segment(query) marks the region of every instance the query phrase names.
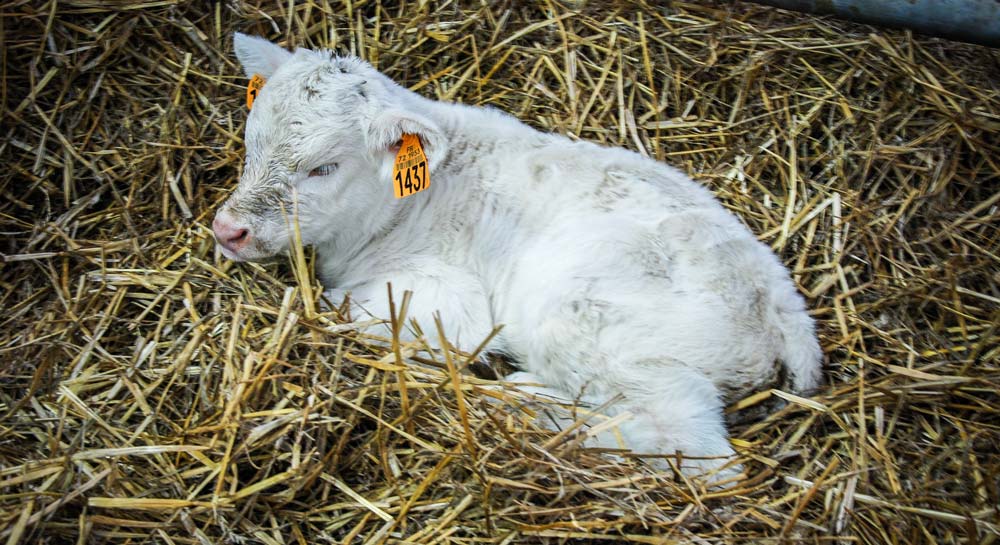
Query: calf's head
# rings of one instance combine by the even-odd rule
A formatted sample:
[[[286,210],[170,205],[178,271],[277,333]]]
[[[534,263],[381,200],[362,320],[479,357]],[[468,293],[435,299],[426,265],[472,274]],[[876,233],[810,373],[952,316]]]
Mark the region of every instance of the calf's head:
[[[297,222],[303,244],[320,244],[345,239],[359,240],[377,233],[400,204],[393,199],[391,176],[392,164],[403,134],[416,134],[423,144],[431,172],[445,151],[444,136],[428,114],[432,104],[400,87],[360,59],[334,56],[331,52],[300,49],[292,53],[261,38],[235,34],[235,52],[248,77],[256,73],[267,79],[248,116],[245,135],[246,159],[238,187],[218,211],[212,226],[223,255],[236,260],[261,260],[282,253],[289,247],[293,225]]]

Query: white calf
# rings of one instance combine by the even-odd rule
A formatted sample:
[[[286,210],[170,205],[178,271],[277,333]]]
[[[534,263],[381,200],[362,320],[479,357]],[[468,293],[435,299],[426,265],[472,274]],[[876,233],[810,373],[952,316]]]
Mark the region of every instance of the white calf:
[[[618,430],[633,451],[703,457],[732,455],[721,413],[722,399],[785,380],[797,391],[813,388],[819,379],[821,352],[803,301],[777,257],[707,191],[679,171],[626,150],[599,146],[537,131],[496,110],[435,102],[402,88],[361,60],[301,49],[291,53],[265,40],[236,34],[234,49],[247,74],[268,78],[247,120],[245,168],[238,187],[216,217],[214,229],[223,253],[236,261],[269,258],[289,248],[288,217],[296,209],[304,243],[317,247],[321,277],[336,297],[348,291],[375,316],[387,316],[385,284],[414,292],[411,315],[426,325],[439,310],[451,340],[460,348],[471,349],[499,323],[506,326],[488,349],[510,355],[523,371],[510,378],[545,385],[539,391],[596,406],[617,398],[607,412],[633,415]],[[405,198],[394,199],[392,168],[403,134],[417,135],[429,160],[430,188]],[[691,460],[689,468],[702,469],[719,465],[720,460]]]

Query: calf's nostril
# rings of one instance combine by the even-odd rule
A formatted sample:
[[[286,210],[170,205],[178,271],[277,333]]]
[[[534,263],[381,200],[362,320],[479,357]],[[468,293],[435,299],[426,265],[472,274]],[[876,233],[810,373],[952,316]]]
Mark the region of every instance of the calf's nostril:
[[[237,251],[243,246],[247,244],[252,237],[248,227],[241,227],[218,217],[213,220],[213,230],[216,240],[224,247],[232,251]]]

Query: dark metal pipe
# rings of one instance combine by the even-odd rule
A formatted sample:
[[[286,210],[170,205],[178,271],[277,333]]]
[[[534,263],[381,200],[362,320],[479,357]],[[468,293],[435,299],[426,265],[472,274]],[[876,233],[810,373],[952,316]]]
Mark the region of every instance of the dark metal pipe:
[[[753,0],[757,2],[785,9],[820,14],[827,14],[854,21],[896,28],[908,28],[920,33],[944,37],[959,41],[975,43],[1000,48],[1000,0]]]

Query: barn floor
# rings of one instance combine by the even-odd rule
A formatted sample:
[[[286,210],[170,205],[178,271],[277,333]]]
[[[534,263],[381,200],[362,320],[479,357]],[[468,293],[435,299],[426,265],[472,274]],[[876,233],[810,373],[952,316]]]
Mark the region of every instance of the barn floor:
[[[427,1],[403,8],[377,1],[283,3],[68,0],[6,3],[1,9],[3,118],[0,229],[0,540],[6,543],[168,544],[791,543],[990,544],[1000,537],[1000,51],[746,4]],[[814,312],[827,360],[824,387],[808,400],[770,391],[734,404],[743,413],[784,400],[784,407],[731,428],[747,477],[720,490],[655,472],[634,457],[613,460],[539,429],[511,391],[508,406],[487,402],[489,380],[464,371],[470,355],[406,360],[343,323],[339,312],[320,312],[309,251],[271,265],[233,264],[215,252],[210,219],[240,175],[246,82],[235,65],[230,36],[236,29],[296,46],[327,47],[364,57],[399,82],[429,97],[498,107],[539,128],[640,151],[682,168],[704,182],[784,259]]]

